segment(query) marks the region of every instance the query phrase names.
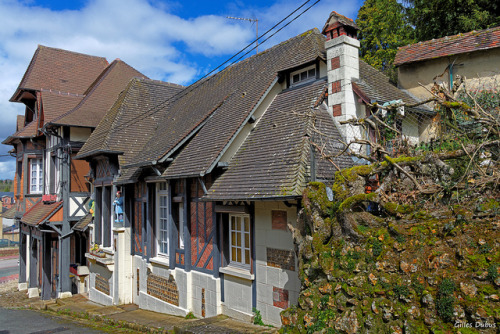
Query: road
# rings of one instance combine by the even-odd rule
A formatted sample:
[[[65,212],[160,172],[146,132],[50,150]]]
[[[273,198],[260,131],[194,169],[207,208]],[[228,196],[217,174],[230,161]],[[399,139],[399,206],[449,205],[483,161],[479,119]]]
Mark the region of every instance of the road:
[[[38,334],[61,333],[81,334],[88,333],[106,333],[106,332],[94,330],[68,320],[64,320],[48,315],[29,310],[22,310],[6,309],[0,308],[0,334]]]
[[[1,259],[0,260],[0,278],[12,275],[17,274],[19,273],[18,258],[16,257],[17,258]],[[1,331],[0,334],[2,334]]]

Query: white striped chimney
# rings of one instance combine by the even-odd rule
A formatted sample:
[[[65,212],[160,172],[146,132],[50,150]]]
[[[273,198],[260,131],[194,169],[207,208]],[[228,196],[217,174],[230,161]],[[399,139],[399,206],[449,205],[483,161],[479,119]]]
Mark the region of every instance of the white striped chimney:
[[[352,20],[333,11],[330,15],[324,27],[322,32],[326,37],[325,45],[327,61],[328,93],[328,107],[333,116],[334,120],[338,122],[344,121],[356,117],[356,98],[352,86],[352,81],[359,79],[359,50],[360,44],[357,38],[358,27]],[[354,139],[356,133],[350,133],[360,131],[350,126],[339,126],[346,140]]]

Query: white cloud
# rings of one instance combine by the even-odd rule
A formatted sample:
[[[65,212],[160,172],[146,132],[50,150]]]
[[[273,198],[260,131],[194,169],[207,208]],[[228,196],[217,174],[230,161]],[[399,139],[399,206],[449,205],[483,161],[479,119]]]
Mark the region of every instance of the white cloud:
[[[16,160],[12,159],[9,161],[0,161],[0,178],[1,180],[6,179],[12,179],[14,178],[15,170],[15,161]]]
[[[229,56],[248,44],[255,36],[254,28],[248,22],[229,20],[222,16],[206,15],[196,16],[196,12],[188,19],[174,15],[169,11],[180,6],[196,6],[196,4],[183,4],[158,0],[90,0],[79,10],[56,11],[36,6],[36,1],[26,0],[0,0],[0,21],[2,25],[0,32],[0,72],[2,76],[0,83],[0,141],[14,132],[16,115],[23,113],[23,106],[8,102],[21,79],[38,44],[106,57],[110,61],[118,57],[153,79],[186,84],[218,65],[218,59],[209,65],[201,62],[200,57],[206,61],[208,57]],[[358,9],[360,0],[352,2],[335,2],[331,0],[324,0],[259,49],[267,48],[280,41],[314,27],[321,28],[331,10],[353,17]],[[231,15],[259,18],[259,32],[262,33],[298,6],[302,1],[289,1],[279,0],[265,8],[249,8],[249,4],[236,0],[223,6],[231,11]],[[14,163],[1,163],[1,168],[12,168]]]

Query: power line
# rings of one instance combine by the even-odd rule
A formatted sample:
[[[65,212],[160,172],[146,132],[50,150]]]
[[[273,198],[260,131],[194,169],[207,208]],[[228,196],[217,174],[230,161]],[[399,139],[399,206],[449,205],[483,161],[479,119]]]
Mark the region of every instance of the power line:
[[[141,119],[150,116],[162,110],[160,108],[169,102],[175,102],[197,88],[211,80],[214,77],[208,77],[211,75],[222,67],[230,62],[254,44],[257,39],[248,44],[248,45],[229,58],[218,66],[185,89],[175,94],[171,97],[152,107],[141,114],[117,126],[113,131],[118,131],[131,124]],[[310,2],[312,0],[307,0],[284,18],[277,23],[258,38],[259,39],[269,34],[274,29]],[[300,13],[289,22],[260,43],[264,43],[285,27],[297,19],[315,5],[322,0],[317,0],[317,1]],[[253,51],[256,47],[253,47],[246,53],[232,62],[229,66],[234,64]]]

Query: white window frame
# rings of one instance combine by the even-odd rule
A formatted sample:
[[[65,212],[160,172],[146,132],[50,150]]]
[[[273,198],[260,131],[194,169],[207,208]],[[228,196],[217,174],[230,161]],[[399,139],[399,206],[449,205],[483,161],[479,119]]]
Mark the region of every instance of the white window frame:
[[[156,213],[155,217],[156,223],[156,244],[157,256],[164,257],[168,258],[169,254],[170,240],[170,232],[168,228],[169,220],[169,209],[168,205],[169,201],[168,194],[168,188],[169,186],[167,182],[160,182],[156,184]],[[162,203],[162,199],[164,199],[163,206]],[[164,186],[164,189],[161,187]]]
[[[290,73],[290,87],[299,85],[315,80],[317,76],[317,72],[316,65],[312,65],[307,67],[306,67],[296,71]],[[299,79],[298,81],[294,81],[294,77],[295,75],[299,75]],[[310,75],[310,70],[314,70],[314,75]],[[303,80],[302,78],[303,74],[305,74],[305,78]]]
[[[43,158],[29,158],[29,194],[43,194]],[[33,177],[33,172],[35,172],[35,177]],[[35,190],[32,188],[35,187]]]
[[[250,216],[246,214],[229,214],[229,265],[246,269],[250,269],[252,253],[251,252],[251,227]],[[248,231],[245,227],[245,220],[248,224]],[[238,259],[238,252],[240,252],[240,259]],[[235,251],[235,255],[233,255],[233,248]],[[248,262],[246,256],[248,253]]]
[[[178,208],[179,208],[178,215],[178,227],[179,225],[178,232],[178,245],[179,249],[184,249],[184,203],[180,201]]]

